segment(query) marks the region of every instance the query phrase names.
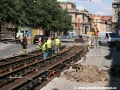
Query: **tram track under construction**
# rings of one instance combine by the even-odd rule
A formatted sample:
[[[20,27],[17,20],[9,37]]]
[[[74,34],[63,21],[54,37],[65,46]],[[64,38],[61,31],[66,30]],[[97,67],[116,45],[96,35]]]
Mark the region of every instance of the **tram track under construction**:
[[[37,50],[30,52],[26,55],[19,55],[4,59],[1,60],[0,65],[0,90],[39,90],[41,88],[51,80],[51,77],[55,76],[59,76],[61,72],[72,64],[80,60],[82,56],[85,56],[82,54],[87,54],[83,52],[87,49],[87,47],[74,45],[74,46],[69,47],[61,46],[61,50],[60,53],[56,54],[54,54],[46,59],[42,59],[42,52],[41,52]]]

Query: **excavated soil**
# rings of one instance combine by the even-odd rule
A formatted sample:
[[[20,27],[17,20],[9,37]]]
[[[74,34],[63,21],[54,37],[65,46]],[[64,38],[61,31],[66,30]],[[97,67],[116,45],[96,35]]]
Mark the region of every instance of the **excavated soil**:
[[[80,81],[83,82],[88,82],[93,83],[97,81],[107,81],[109,78],[109,76],[107,72],[103,70],[99,70],[99,68],[95,65],[88,65],[74,64],[73,66],[72,64],[72,68],[73,69],[64,71],[63,76],[64,76],[69,80],[74,80],[78,82]]]

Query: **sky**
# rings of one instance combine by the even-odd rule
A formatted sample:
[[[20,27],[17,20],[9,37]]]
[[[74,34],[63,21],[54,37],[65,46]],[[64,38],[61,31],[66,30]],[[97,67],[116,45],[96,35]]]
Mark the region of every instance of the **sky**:
[[[89,13],[99,15],[103,15],[107,16],[108,15],[112,15],[112,2],[115,0],[91,0],[91,3],[90,0],[68,0],[71,1],[77,6],[77,9],[81,10],[85,9],[89,11]]]

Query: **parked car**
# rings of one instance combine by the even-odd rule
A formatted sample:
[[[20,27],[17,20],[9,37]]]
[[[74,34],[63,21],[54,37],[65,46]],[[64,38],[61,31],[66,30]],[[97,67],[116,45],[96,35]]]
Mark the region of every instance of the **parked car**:
[[[105,44],[109,44],[110,46],[114,44],[119,41],[120,41],[120,38],[116,32],[99,32],[98,35],[98,43],[101,45]]]
[[[35,44],[39,42],[39,40],[40,38],[42,43],[44,39],[49,39],[44,35],[35,35],[35,36],[33,40],[34,45]]]

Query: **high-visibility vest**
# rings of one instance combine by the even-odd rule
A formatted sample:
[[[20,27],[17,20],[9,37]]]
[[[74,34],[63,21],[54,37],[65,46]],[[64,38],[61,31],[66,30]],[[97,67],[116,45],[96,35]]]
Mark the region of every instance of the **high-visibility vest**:
[[[40,43],[38,46],[39,49],[42,49],[42,45]]]
[[[52,41],[51,40],[47,40],[47,47],[50,48],[52,47]]]
[[[55,42],[58,47],[60,43],[60,39],[55,39]]]
[[[17,35],[16,38],[19,38],[20,36],[21,35]]]
[[[42,46],[42,51],[45,51],[46,49],[46,41]]]

